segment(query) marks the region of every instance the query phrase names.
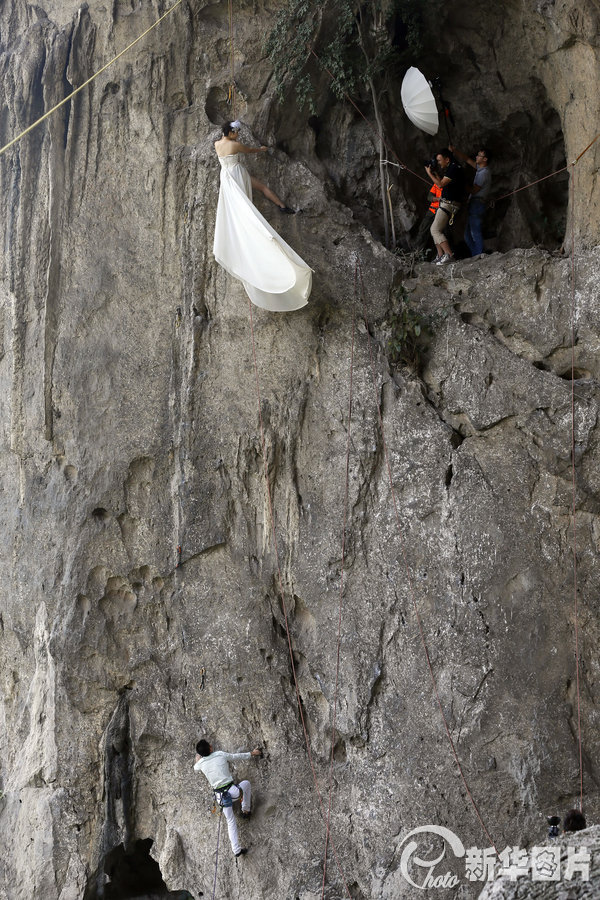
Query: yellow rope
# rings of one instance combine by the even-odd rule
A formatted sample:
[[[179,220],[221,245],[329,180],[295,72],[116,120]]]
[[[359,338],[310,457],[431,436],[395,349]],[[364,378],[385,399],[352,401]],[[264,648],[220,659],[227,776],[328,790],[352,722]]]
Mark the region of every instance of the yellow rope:
[[[93,81],[136,44],[152,31],[156,27],[181,4],[182,0],[177,0],[164,14],[139,36],[94,74],[62,100],[54,106],[0,149],[0,155],[1,155],[20,140],[71,99],[79,92]]]

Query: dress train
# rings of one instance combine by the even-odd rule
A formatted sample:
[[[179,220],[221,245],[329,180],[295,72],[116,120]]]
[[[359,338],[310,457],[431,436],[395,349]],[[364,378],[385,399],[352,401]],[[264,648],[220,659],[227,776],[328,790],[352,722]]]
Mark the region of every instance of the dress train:
[[[216,260],[227,272],[242,283],[252,302],[259,307],[272,311],[292,311],[307,305],[312,283],[312,270],[302,259],[276,232],[252,203],[251,178],[242,161],[243,153],[220,156],[221,178],[216,218],[213,252]]]

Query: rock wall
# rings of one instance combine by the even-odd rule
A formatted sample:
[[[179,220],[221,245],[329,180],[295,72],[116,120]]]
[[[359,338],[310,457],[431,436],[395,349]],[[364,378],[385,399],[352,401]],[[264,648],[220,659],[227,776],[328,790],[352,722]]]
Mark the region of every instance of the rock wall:
[[[568,210],[570,171],[558,171],[574,162],[597,133],[594,86],[598,79],[598,9],[593,3],[552,2],[526,3],[516,0],[493,5],[481,2],[444,4],[433,1],[423,5],[425,47],[421,54],[407,63],[418,65],[429,79],[440,79],[443,98],[450,104],[451,119],[440,118],[440,130],[434,138],[416,130],[403,114],[400,87],[405,68],[389,71],[380,100],[387,133],[390,161],[401,160],[415,172],[424,176],[423,163],[449,142],[474,156],[483,144],[491,153],[495,197],[500,197],[558,170],[554,177],[498,202],[486,218],[487,247],[503,251],[518,247],[540,246],[553,250],[571,243],[571,225]],[[313,76],[320,89],[317,102],[317,116],[310,127],[308,116],[296,115],[289,105],[274,111],[277,138],[286,151],[306,162],[334,195],[352,208],[356,216],[377,233],[381,233],[377,168],[372,165],[375,141],[372,129],[347,105],[337,103],[329,90],[329,77],[317,75],[313,62]],[[576,170],[574,235],[577,245],[594,246],[598,235],[597,148],[581,157]],[[390,168],[399,241],[405,243],[403,229],[412,229],[421,218],[427,187],[411,175]]]
[[[600,874],[598,870],[598,842],[600,835],[600,830],[597,825],[576,833],[563,833],[558,840],[539,842],[541,853],[550,847],[554,853],[558,847],[560,862],[560,872],[567,875],[570,864],[574,869],[581,864],[585,867],[584,859],[587,855],[590,867],[582,873],[586,876],[582,878],[579,874],[553,882],[543,880],[535,882],[527,876],[516,877],[505,874],[486,886],[479,900],[516,900],[521,897],[530,900],[558,900],[566,894],[573,900],[581,898],[597,896],[600,891]],[[580,857],[581,863],[573,863],[576,856]]]
[[[310,900],[321,895],[324,829],[303,740],[290,666],[265,489],[247,298],[213,261],[210,251],[218,183],[212,141],[224,111],[228,75],[227,7],[183,6],[123,59],[0,160],[5,249],[0,296],[2,607],[0,624],[2,697],[0,830],[3,900],[127,897],[120,859],[147,855],[148,844],[168,889],[206,897],[212,886],[217,825],[207,784],[192,772],[194,742],[203,734],[224,749],[266,748],[265,761],[238,768],[256,789],[255,817],[240,828],[251,853],[237,864],[221,844],[219,895]],[[278,109],[260,44],[273,10],[256,4],[235,14],[239,111],[260,141],[287,140],[253,169],[304,213],[284,220],[259,197],[257,204],[316,271],[310,306],[286,317],[254,310],[255,340],[275,527],[302,704],[320,791],[327,797],[336,649],[355,262],[360,259],[366,286],[368,328],[359,322],[355,347],[349,510],[332,817],[332,838],[352,897],[369,899],[412,896],[398,868],[398,846],[407,830],[430,821],[456,828],[467,846],[484,841],[455,769],[433,695],[413,610],[418,606],[444,710],[474,795],[496,843],[518,844],[539,833],[539,815],[571,800],[578,792],[575,691],[570,443],[571,388],[575,390],[578,587],[587,815],[597,810],[598,482],[596,259],[595,147],[584,159],[592,203],[575,207],[575,384],[570,383],[570,261],[531,247],[433,272],[425,266],[407,272],[360,222],[317,156],[301,114]],[[44,3],[27,7],[9,0],[0,13],[3,143],[137,36],[164,10],[157,5]],[[524,60],[510,49],[517,30],[531,44],[531,67],[561,123],[568,156],[587,142],[588,76],[597,62],[591,30],[594,7],[508,4],[503,38],[493,45],[506,84]],[[402,281],[410,303],[432,318],[432,334],[420,372],[393,367],[388,350],[393,290]],[[324,144],[326,161],[343,150],[351,170],[374,165],[364,126],[338,104],[330,111],[341,146]],[[375,401],[380,400],[403,537],[397,529]],[[460,5],[447,20],[443,41],[466,41]],[[348,896],[331,858],[326,897]]]

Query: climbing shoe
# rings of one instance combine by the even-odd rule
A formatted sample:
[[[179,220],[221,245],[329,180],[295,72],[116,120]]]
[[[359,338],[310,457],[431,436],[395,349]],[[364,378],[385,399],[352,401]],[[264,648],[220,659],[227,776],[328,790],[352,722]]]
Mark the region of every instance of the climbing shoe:
[[[281,206],[283,207],[279,207],[280,211],[286,214],[295,214],[296,211],[294,209],[287,206]]]
[[[235,856],[238,857],[247,853],[248,852],[247,848],[241,848],[236,854],[235,852]]]
[[[241,813],[242,818],[249,819],[251,816],[251,811],[249,810],[242,810]]]

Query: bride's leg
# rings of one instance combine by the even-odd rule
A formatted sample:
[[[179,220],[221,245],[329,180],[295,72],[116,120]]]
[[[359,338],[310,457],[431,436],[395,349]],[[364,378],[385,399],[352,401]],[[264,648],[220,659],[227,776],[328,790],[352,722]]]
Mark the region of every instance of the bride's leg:
[[[282,209],[285,205],[275,193],[253,176],[251,176],[251,181],[253,190],[257,190],[263,194],[268,199]]]

